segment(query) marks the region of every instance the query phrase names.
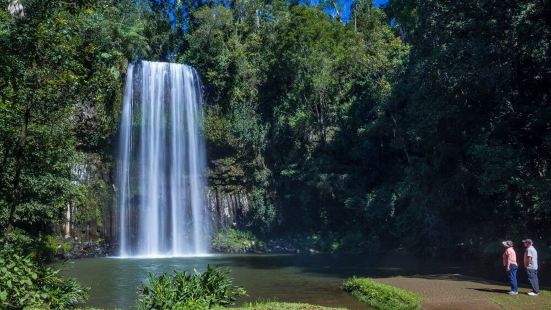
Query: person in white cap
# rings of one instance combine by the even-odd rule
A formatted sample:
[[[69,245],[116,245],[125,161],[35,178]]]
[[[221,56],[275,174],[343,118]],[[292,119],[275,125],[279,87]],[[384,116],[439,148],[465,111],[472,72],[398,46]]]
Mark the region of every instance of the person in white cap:
[[[509,240],[501,242],[505,249],[503,255],[503,264],[506,270],[509,282],[511,286],[511,291],[508,293],[511,295],[518,295],[518,289],[517,274],[518,266],[516,258],[516,254],[513,246],[513,242]]]
[[[532,292],[529,292],[528,295],[533,296],[537,296],[540,290],[539,288],[539,284],[537,272],[538,271],[537,252],[533,245],[533,241],[530,239],[526,239],[522,241],[526,249],[524,256],[524,265],[527,270],[527,275],[532,288]]]

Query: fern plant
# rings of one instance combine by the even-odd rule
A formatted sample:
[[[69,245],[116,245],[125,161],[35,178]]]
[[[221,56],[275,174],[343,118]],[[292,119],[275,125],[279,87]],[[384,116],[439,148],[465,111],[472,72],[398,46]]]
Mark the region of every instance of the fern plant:
[[[202,273],[196,271],[192,273],[176,271],[159,275],[151,274],[148,275],[148,281],[139,289],[138,305],[138,309],[206,309],[216,306],[226,306],[231,305],[241,296],[245,294],[245,290],[233,284],[233,280],[229,276],[229,271],[213,267],[209,265],[206,271]]]

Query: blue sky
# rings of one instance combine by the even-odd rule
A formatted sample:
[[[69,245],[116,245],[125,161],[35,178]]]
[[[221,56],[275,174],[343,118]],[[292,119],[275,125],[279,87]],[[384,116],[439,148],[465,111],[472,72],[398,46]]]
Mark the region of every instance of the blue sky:
[[[347,21],[349,17],[350,13],[350,5],[352,4],[353,0],[340,0],[343,1],[343,10],[341,13],[343,20]],[[375,4],[378,6],[382,6],[388,3],[388,0],[374,0]]]

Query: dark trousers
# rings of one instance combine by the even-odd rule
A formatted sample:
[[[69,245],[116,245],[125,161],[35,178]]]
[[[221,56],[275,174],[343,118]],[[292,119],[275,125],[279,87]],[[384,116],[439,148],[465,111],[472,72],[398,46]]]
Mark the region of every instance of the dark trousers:
[[[527,272],[528,278],[534,293],[538,294],[540,290],[539,287],[539,283],[536,269],[527,269]]]
[[[518,291],[517,274],[518,266],[514,264],[512,264],[511,266],[510,264],[510,269],[507,273],[510,285],[511,285],[511,291],[516,292]]]

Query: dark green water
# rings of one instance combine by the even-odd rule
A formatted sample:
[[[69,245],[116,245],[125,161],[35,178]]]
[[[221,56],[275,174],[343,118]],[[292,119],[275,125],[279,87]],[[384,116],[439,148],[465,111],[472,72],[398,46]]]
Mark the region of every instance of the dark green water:
[[[160,273],[175,270],[204,271],[208,264],[229,268],[236,284],[244,287],[250,296],[241,299],[239,303],[258,300],[301,302],[327,306],[339,306],[351,309],[366,309],[347,293],[341,291],[339,287],[344,279],[353,275],[364,276],[385,276],[413,274],[423,271],[424,267],[418,264],[411,265],[406,262],[385,260],[385,264],[379,264],[366,256],[354,255],[350,256],[322,255],[221,255],[208,257],[172,258],[138,259],[101,258],[75,260],[63,264],[61,268],[64,275],[74,277],[83,285],[91,288],[89,306],[112,308],[127,308],[135,303],[137,289],[149,272]],[[440,271],[453,272],[453,268],[448,268]]]

